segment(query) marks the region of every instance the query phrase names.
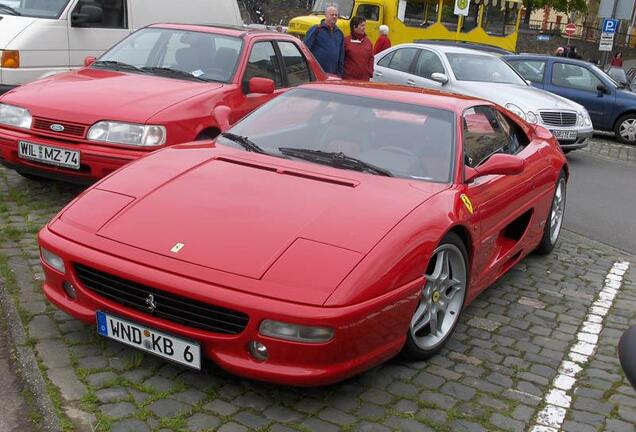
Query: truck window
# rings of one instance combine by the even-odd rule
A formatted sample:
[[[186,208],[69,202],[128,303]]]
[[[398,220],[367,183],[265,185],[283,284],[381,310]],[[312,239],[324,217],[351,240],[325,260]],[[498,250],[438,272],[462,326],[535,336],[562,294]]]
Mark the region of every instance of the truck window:
[[[514,3],[506,2],[503,10],[500,5],[495,6],[490,5],[485,8],[482,26],[487,33],[493,35],[507,35],[516,32],[516,24],[517,12]]]
[[[279,63],[274,49],[271,42],[267,41],[268,42],[258,42],[253,45],[246,68],[243,79],[243,82],[247,82],[251,77],[258,77],[269,78],[274,80],[276,88],[282,87],[282,77]]]
[[[416,27],[427,27],[437,21],[438,1],[436,0],[399,0],[398,17],[405,25]]]
[[[458,16],[454,14],[454,10],[455,0],[444,0],[443,4],[441,20],[442,23],[448,30],[455,31],[457,30],[458,22]]]
[[[78,13],[86,13],[86,9],[89,8],[94,11],[98,11],[101,10],[101,16],[97,15],[101,20],[94,22],[89,22],[82,25],[82,27],[109,28],[127,28],[126,11],[126,0],[80,0],[73,11],[73,14]]]
[[[294,43],[279,41],[277,42],[282,56],[286,71],[288,83],[289,86],[294,86],[309,82],[311,79],[310,71],[306,59]]]
[[[356,15],[363,17],[367,20],[372,21],[379,21],[380,8],[376,5],[362,4],[358,6]]]
[[[476,4],[475,2],[471,2],[469,6],[468,15],[464,19],[461,30],[463,32],[468,32],[472,30],[477,27],[478,27],[479,23],[479,11],[481,4]]]

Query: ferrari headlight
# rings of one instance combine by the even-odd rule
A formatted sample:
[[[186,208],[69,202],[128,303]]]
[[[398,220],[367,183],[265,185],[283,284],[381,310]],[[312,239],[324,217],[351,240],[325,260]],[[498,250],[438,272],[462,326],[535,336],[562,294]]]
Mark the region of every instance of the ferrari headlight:
[[[334,329],[327,327],[319,327],[299,325],[266,319],[260,324],[259,331],[261,335],[273,337],[274,338],[300,342],[313,343],[321,343],[326,342],[332,339],[334,335]]]
[[[538,118],[536,114],[534,112],[530,111],[528,111],[526,115],[526,120],[528,123],[535,124],[538,122]]]
[[[164,126],[154,125],[150,125],[132,124],[108,121],[100,121],[93,125],[88,132],[87,139],[94,141],[100,141],[118,144],[130,145],[148,147],[158,146],[164,144],[166,140],[166,130]]]
[[[63,259],[59,256],[48,250],[42,247],[40,249],[42,260],[47,264],[53,268],[61,273],[65,274],[65,267]]]
[[[522,119],[527,120],[524,111],[514,104],[510,103],[505,105],[506,108],[510,111],[522,118]],[[536,115],[535,118],[536,120]]]
[[[11,126],[28,129],[31,127],[32,121],[32,115],[27,109],[11,105],[0,103],[0,123]]]

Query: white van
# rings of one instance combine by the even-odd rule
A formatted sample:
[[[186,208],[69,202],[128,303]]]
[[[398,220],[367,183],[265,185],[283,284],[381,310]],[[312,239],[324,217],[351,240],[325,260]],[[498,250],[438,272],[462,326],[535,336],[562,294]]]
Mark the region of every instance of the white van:
[[[192,23],[203,24],[211,23],[235,25],[243,25],[237,0],[4,0],[0,0],[0,95],[18,85],[81,66],[86,56],[98,56],[134,30],[156,22]]]

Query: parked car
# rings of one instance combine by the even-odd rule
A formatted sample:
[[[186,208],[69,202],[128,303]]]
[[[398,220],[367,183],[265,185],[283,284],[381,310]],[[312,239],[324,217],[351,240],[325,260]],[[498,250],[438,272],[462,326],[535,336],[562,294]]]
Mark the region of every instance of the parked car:
[[[293,89],[256,110],[213,142],[168,147],[130,164],[86,191],[41,230],[38,237],[45,276],[44,293],[54,305],[86,323],[95,324],[103,336],[198,370],[204,356],[233,373],[255,379],[294,385],[319,385],[338,381],[372,367],[401,352],[417,360],[433,356],[450,338],[464,307],[530,252],[550,253],[558,240],[564,214],[568,164],[554,137],[543,127],[529,124],[499,106],[483,100],[399,86],[340,83],[315,83]]]
[[[612,131],[618,141],[629,144],[636,144],[636,95],[612,79],[595,65],[588,62],[568,58],[534,55],[521,55],[519,56],[504,57],[522,76],[531,81],[534,86],[549,91],[577,102],[586,107],[590,115],[594,129]]]
[[[122,41],[97,60],[87,59],[89,66],[78,71],[61,74],[20,87],[0,97],[0,161],[24,175],[50,177],[69,181],[90,182],[106,175],[125,164],[163,146],[216,137],[221,128],[214,113],[218,109],[232,110],[228,120],[232,123],[291,86],[327,78],[307,48],[297,39],[287,34],[235,27],[156,24],[138,31]]]
[[[584,107],[574,102],[547,92],[532,88],[519,74],[497,55],[481,51],[447,45],[418,44],[399,45],[376,55],[373,80],[436,89],[488,99],[505,107],[530,123],[541,125],[551,130],[565,152],[586,147],[588,138],[593,134],[592,124],[588,114]]]
[[[208,0],[179,0],[178,5],[172,0],[24,0],[18,1],[0,0],[0,94],[22,84],[62,72],[81,67],[86,56],[98,56],[135,30],[151,24],[166,21],[183,23],[213,23],[229,25],[243,25],[237,0],[214,0],[213,4]]]

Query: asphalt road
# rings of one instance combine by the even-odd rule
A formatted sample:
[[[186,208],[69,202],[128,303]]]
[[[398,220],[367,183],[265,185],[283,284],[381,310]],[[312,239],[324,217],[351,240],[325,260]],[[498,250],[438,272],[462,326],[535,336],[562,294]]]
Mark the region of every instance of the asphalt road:
[[[576,151],[568,154],[571,172],[570,182],[569,180],[565,224],[565,228],[587,237],[626,251],[632,254],[636,254],[636,165],[626,162],[606,160],[592,154],[581,151]]]

